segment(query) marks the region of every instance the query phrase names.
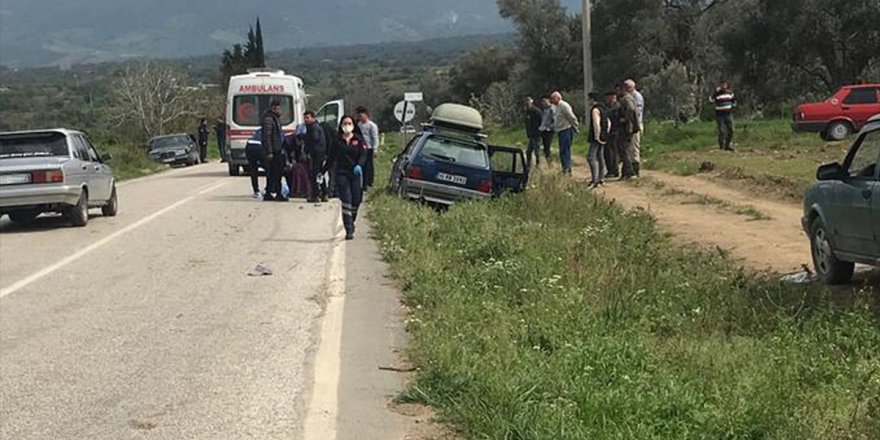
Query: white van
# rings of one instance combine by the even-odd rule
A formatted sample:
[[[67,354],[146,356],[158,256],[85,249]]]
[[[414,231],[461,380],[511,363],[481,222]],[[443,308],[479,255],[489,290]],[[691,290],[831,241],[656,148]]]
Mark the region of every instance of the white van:
[[[273,99],[280,100],[282,113],[280,119],[285,134],[293,133],[298,125],[303,123],[303,116],[307,103],[303,83],[300,78],[275,69],[248,69],[249,74],[232,76],[228,86],[226,109],[227,132],[226,155],[230,175],[237,176],[247,164],[245,148],[247,142],[261,126],[262,115],[266,110]]]
[[[248,74],[231,77],[228,88],[226,110],[227,133],[226,154],[230,175],[237,176],[248,164],[245,152],[246,143],[261,126],[261,117],[273,99],[280,100],[282,113],[280,119],[285,135],[293,133],[298,125],[304,122],[304,113],[307,108],[307,98],[302,80],[296,76],[285,74],[283,70],[269,69],[249,69]],[[325,103],[317,113],[317,119],[326,129],[335,131],[344,111],[344,103],[340,100]]]

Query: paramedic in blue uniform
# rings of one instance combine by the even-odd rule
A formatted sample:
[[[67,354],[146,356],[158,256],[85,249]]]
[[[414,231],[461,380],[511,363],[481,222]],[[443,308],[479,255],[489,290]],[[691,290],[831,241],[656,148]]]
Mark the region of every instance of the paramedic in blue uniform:
[[[333,169],[337,194],[342,204],[342,217],[347,240],[353,239],[358,210],[363,197],[362,181],[363,175],[363,170],[367,157],[367,145],[354,119],[350,116],[344,116],[341,120],[337,136],[331,144],[330,153],[325,170]]]

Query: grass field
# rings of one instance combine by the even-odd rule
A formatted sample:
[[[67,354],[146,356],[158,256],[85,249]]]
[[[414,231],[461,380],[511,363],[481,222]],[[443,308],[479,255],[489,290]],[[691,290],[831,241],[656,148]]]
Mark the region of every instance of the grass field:
[[[557,176],[537,175],[527,194],[489,202],[457,205],[443,214],[386,195],[372,194],[370,212],[385,257],[404,287],[412,343],[407,355],[420,370],[403,399],[425,403],[438,409],[441,419],[456,427],[465,439],[880,439],[880,330],[878,326],[878,298],[857,288],[842,295],[816,286],[788,285],[735,270],[721,252],[708,254],[681,249],[656,230],[652,218],[643,212],[628,212]],[[381,169],[386,170],[391,154],[383,155]]]
[[[737,151],[733,153],[718,150],[714,122],[701,121],[684,125],[649,123],[644,133],[642,154],[644,167],[682,175],[710,173],[715,177],[728,180],[736,184],[790,201],[799,201],[807,187],[814,182],[816,169],[821,164],[843,160],[850,145],[850,141],[835,143],[823,142],[817,134],[803,134],[793,133],[787,120],[737,121],[734,143]],[[497,143],[525,147],[526,143],[524,129],[490,129],[490,138]],[[574,154],[582,158],[587,152],[586,137],[583,133],[575,138]],[[554,153],[558,150],[554,142]]]

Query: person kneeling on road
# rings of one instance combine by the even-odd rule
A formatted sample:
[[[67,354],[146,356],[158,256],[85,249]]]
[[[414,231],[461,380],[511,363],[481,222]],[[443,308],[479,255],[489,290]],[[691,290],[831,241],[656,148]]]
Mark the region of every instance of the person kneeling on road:
[[[341,121],[336,139],[331,143],[330,156],[324,171],[328,171],[332,167],[334,171],[336,190],[342,204],[342,218],[346,234],[346,240],[353,240],[358,210],[363,198],[362,182],[363,168],[367,158],[367,146],[360,132],[351,116],[344,116]]]

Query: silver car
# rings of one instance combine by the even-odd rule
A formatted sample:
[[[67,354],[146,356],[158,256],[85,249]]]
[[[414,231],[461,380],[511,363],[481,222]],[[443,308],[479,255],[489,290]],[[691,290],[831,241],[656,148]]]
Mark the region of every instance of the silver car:
[[[118,208],[115,180],[111,168],[104,163],[110,159],[109,155],[101,156],[83,133],[65,129],[53,129],[36,131],[0,132],[0,217],[6,213],[14,223],[28,224],[42,213],[55,212],[63,214],[73,226],[85,226],[89,220],[89,208],[101,208],[104,216],[115,216]]]

